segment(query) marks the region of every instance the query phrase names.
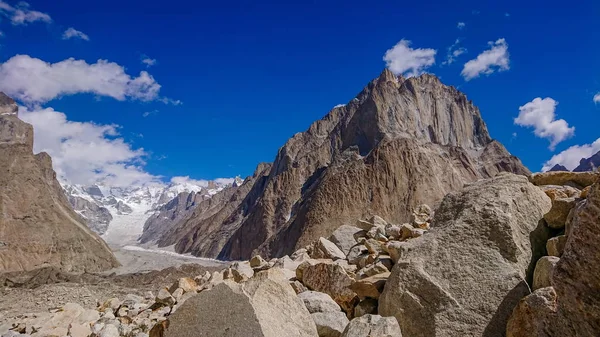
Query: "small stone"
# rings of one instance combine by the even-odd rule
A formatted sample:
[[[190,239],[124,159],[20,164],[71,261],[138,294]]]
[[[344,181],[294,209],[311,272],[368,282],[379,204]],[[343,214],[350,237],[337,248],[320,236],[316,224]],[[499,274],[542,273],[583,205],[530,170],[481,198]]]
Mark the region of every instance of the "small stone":
[[[385,228],[385,235],[391,238],[395,238],[396,239],[401,237],[401,229],[400,227],[396,225],[388,224]]]
[[[375,226],[382,226],[384,229],[387,224],[387,223],[384,219],[377,215],[373,215],[370,219],[369,221]]]
[[[311,314],[311,316],[317,328],[317,332],[319,337],[340,337],[347,325],[348,325],[349,321],[345,313],[339,311],[335,312],[319,312]]]
[[[552,286],[553,271],[556,265],[560,259],[554,256],[544,256],[538,260],[535,267],[533,281],[533,290],[547,287]]]
[[[169,306],[172,306],[176,302],[174,298],[172,297],[170,293],[166,288],[162,288],[158,293],[158,294],[155,299],[155,302],[161,304]]]
[[[363,230],[368,231],[374,226],[371,222],[363,220],[358,220],[356,224],[356,228],[357,227]]]
[[[304,303],[309,312],[309,313],[324,312],[340,312],[341,310],[340,306],[327,294],[321,292],[313,291],[306,291],[299,294],[298,296]]]
[[[332,242],[322,237],[320,237],[316,244],[315,248],[315,258],[328,258],[334,260],[347,258],[343,251],[339,248]]]
[[[179,302],[182,297],[184,293],[184,290],[182,288],[178,288],[172,293],[173,299],[174,297],[176,301]],[[195,291],[193,292],[189,292],[191,293],[195,293]]]
[[[577,199],[574,196],[569,198],[557,198],[552,201],[552,207],[550,211],[544,215],[544,219],[549,227],[553,228],[558,229],[564,228],[569,214],[571,210],[575,207]]]
[[[357,273],[357,275],[360,279],[380,274],[389,272],[389,269],[384,266],[382,262],[378,262],[369,265],[362,269]]]
[[[347,326],[342,335],[342,337],[402,337],[402,334],[397,320],[393,317],[382,317],[378,315],[372,315],[369,314],[353,319]]]
[[[385,249],[388,253],[391,259],[394,264],[398,262],[398,261],[403,255],[406,243],[405,242],[395,241],[390,241],[385,245]]]
[[[566,243],[566,237],[565,235],[561,235],[556,237],[551,238],[547,241],[546,248],[549,256],[554,256],[559,257],[563,254]]]
[[[174,292],[179,288],[183,290],[183,292],[195,292],[198,288],[198,284],[192,279],[188,277],[185,277],[181,278],[177,281],[173,283],[169,289],[169,292],[172,293]]]
[[[71,323],[69,327],[69,332],[68,332],[70,337],[87,337],[92,334],[92,330],[89,324],[79,324]]]
[[[247,260],[243,262],[236,262],[232,265],[231,269],[231,273],[235,282],[239,282],[237,283],[243,282],[249,279],[254,275],[254,271]]]
[[[290,281],[290,284],[296,293],[296,295],[309,290],[300,282],[301,281],[296,280],[292,281]]]
[[[155,298],[155,296],[152,291],[147,291],[146,293],[145,291],[144,298],[146,300],[154,300]]]
[[[99,335],[99,337],[119,337],[120,335],[119,330],[115,325],[109,324],[108,323],[102,330]]]
[[[366,232],[362,229],[354,226],[347,225],[343,225],[336,229],[329,238],[330,241],[337,245],[344,254],[348,255],[352,247],[357,244],[356,238],[361,236],[365,236]]]
[[[378,299],[390,275],[390,272],[386,272],[379,274],[362,279],[355,282],[349,288],[356,293],[359,297],[364,298],[369,298]]]
[[[369,251],[365,245],[355,245],[355,246],[351,248],[347,256],[347,259],[349,263],[354,264],[358,264],[358,262],[363,256],[368,254]]]
[[[255,255],[250,261],[250,266],[254,269],[261,269],[268,265],[268,262],[263,259],[260,255]]]
[[[586,187],[582,190],[580,194],[580,198],[585,198],[583,199],[587,198],[588,195],[590,191],[591,187],[592,186],[588,186]]]
[[[365,243],[365,245],[369,253],[377,255],[381,254],[385,252],[383,246],[381,242],[374,239],[368,239]]]
[[[377,314],[378,302],[376,299],[370,298],[366,298],[360,302],[354,309],[354,317],[360,317],[369,314]]]

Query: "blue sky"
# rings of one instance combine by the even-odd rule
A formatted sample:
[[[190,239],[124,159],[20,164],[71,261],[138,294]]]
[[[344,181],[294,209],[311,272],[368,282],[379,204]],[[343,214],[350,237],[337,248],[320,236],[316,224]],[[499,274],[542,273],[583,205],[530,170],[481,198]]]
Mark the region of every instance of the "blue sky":
[[[79,174],[78,170],[102,171],[102,158],[81,169],[65,163],[77,156],[64,154],[66,146],[55,141],[100,131],[91,142],[103,137],[108,154],[124,151],[123,155],[105,159],[114,165],[111,175],[124,174],[133,177],[132,167],[145,178],[183,176],[201,179],[250,175],[258,162],[273,160],[279,147],[295,133],[303,131],[315,120],[321,118],[335,105],[349,101],[386,66],[382,56],[404,38],[412,50],[435,50],[435,63],[420,70],[439,75],[444,83],[458,87],[479,107],[491,133],[534,172],[556,155],[552,163],[571,163],[581,155],[600,150],[598,126],[600,107],[593,99],[600,90],[600,2],[594,1],[561,2],[547,1],[506,1],[488,4],[477,1],[441,1],[428,4],[393,1],[359,2],[350,1],[274,2],[238,1],[219,4],[213,2],[173,0],[169,2],[127,1],[29,1],[28,7],[15,1],[3,0],[5,7],[0,25],[0,54],[5,80],[0,79],[0,89],[20,93],[23,86],[33,86],[38,90],[21,99],[37,132],[51,133],[70,122],[94,122],[68,125],[68,131],[45,135],[46,143],[35,147],[49,151],[64,166],[64,175],[96,180],[97,175]],[[500,42],[506,49],[504,66],[491,66],[490,72],[468,80],[461,74],[466,63]],[[59,89],[49,87],[72,76],[86,76],[80,87],[61,84]],[[116,77],[114,87],[87,77],[106,76],[105,71]],[[467,50],[447,65],[448,48]],[[28,73],[20,88],[6,73],[16,77]],[[89,67],[104,59],[112,66]],[[56,121],[56,111],[64,113],[66,120]],[[514,123],[522,108],[522,113],[521,126]],[[548,146],[559,137],[553,152]],[[67,28],[76,29],[66,37]],[[557,116],[545,121],[553,111]],[[51,72],[42,63],[51,64]],[[67,61],[70,57],[84,62]],[[45,110],[46,115],[32,113]]]

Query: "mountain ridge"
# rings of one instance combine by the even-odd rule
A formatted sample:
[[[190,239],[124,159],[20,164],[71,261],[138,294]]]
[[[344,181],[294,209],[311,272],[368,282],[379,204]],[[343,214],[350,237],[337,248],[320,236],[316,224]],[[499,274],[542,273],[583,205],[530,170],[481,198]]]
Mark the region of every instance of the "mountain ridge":
[[[414,206],[421,203],[432,204],[439,201],[447,192],[460,188],[467,182],[492,176],[501,171],[529,174],[528,170],[498,142],[491,138],[478,108],[454,87],[443,85],[436,76],[427,74],[407,79],[393,74],[387,68],[346,105],[336,107],[306,130],[291,137],[279,150],[271,168],[260,184],[253,185],[241,204],[231,214],[238,214],[236,227],[224,226],[236,229],[233,234],[222,233],[219,242],[225,242],[222,247],[202,248],[190,241],[208,240],[202,233],[188,229],[193,235],[176,239],[168,234],[158,242],[175,244],[178,252],[229,260],[248,259],[254,254],[260,253],[264,256],[282,256],[320,236],[327,237],[339,224],[376,213],[399,223],[407,221]],[[427,170],[431,179],[424,174],[419,174],[420,170]],[[355,198],[344,198],[344,193],[351,193]],[[393,198],[403,201],[394,205]],[[355,204],[347,200],[359,200]]]

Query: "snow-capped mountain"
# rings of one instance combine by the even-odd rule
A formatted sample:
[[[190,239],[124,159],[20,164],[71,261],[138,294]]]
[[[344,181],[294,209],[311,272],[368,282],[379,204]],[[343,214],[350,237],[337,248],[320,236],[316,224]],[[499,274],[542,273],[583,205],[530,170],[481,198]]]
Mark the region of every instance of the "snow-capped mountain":
[[[111,187],[98,184],[89,186],[69,184],[62,182],[63,189],[75,211],[85,218],[90,228],[102,236],[104,240],[110,244],[118,246],[135,243],[141,234],[146,220],[151,216],[163,205],[185,192],[189,193],[194,192],[208,199],[228,185],[216,182],[210,182],[205,186],[200,186],[189,182],[173,183],[167,185],[159,184],[153,184],[125,188],[119,187]]]

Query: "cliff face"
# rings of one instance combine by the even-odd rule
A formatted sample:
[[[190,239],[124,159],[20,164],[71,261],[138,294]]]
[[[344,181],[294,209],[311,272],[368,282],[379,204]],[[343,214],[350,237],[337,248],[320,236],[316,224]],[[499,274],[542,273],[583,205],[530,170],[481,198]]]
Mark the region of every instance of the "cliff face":
[[[13,100],[0,93],[0,159],[0,243],[0,272],[29,270],[47,266],[54,266],[67,271],[86,271],[93,272],[109,269],[118,265],[117,261],[105,243],[86,226],[82,218],[72,210],[56,178],[49,155],[45,153],[33,154],[33,130],[32,126],[20,120],[17,115],[17,106]]]
[[[516,157],[511,156],[501,144],[492,140],[477,108],[461,93],[454,88],[442,84],[435,76],[429,75],[406,79],[395,76],[387,69],[347,105],[335,108],[322,119],[316,122],[305,132],[294,135],[280,150],[264,183],[254,185],[242,204],[247,205],[243,218],[221,250],[207,249],[181,242],[176,247],[179,252],[190,252],[196,255],[229,259],[249,259],[255,252],[266,256],[279,256],[288,254],[322,236],[327,237],[340,224],[373,214],[378,214],[393,222],[407,222],[413,207],[420,203],[435,204],[448,192],[461,188],[464,183],[493,176],[502,170],[525,175],[529,172]],[[193,241],[198,242],[210,240],[199,232]],[[224,223],[215,220],[210,226],[223,227]]]

